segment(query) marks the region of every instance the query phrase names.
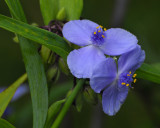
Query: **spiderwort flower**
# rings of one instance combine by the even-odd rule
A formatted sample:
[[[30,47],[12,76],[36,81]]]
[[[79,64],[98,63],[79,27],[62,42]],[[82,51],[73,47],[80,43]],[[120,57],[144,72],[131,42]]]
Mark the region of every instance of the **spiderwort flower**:
[[[96,66],[91,78],[90,77],[90,82],[91,88],[97,93],[101,93],[99,92],[103,91],[102,96],[102,104],[104,112],[109,115],[115,115],[119,110],[126,98],[128,93],[129,87],[133,87],[131,85],[132,81],[134,84],[136,81],[135,77],[137,76],[134,73],[138,67],[139,68],[143,62],[145,58],[145,53],[142,49],[141,51],[141,47],[138,45],[135,49],[131,51],[120,56],[117,63],[118,63],[118,66],[116,64],[115,60],[112,58],[106,58],[106,60],[102,62],[98,65]]]
[[[64,37],[70,42],[80,46],[86,46],[77,50],[73,50],[69,55],[67,59],[67,62],[72,74],[78,78],[90,78],[95,66],[106,58],[104,54],[111,55],[120,55],[129,51],[133,50],[137,45],[138,40],[137,39],[134,35],[127,31],[123,29],[119,28],[112,28],[107,30],[106,28],[91,21],[87,20],[74,20],[65,24],[62,32]]]

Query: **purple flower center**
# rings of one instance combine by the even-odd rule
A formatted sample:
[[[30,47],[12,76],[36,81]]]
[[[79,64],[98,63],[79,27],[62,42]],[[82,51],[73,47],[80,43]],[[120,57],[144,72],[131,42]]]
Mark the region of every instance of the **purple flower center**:
[[[103,31],[102,27],[103,28],[100,24],[100,26],[96,27],[96,29],[91,36],[91,40],[93,45],[100,46],[104,43],[104,39],[106,36],[107,35],[103,32],[107,30],[106,29],[105,27]]]
[[[119,80],[120,84],[118,84],[124,86],[122,85],[131,86],[131,83],[134,82],[135,84],[136,80],[137,79],[132,79],[135,78],[137,74],[131,74],[131,70],[129,73],[121,73],[119,77]]]

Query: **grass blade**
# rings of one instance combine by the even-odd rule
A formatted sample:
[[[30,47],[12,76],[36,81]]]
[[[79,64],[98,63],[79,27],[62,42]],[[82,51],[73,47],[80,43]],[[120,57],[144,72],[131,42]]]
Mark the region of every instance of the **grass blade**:
[[[47,82],[45,74],[44,66],[42,62],[41,58],[34,43],[34,42],[31,41],[19,35],[18,34],[19,43],[20,41],[20,46],[22,53],[23,58],[25,65],[26,70],[28,77],[31,95],[33,110],[33,128],[43,128],[47,116],[48,106],[48,93]],[[5,0],[10,10],[12,16],[18,20],[24,21],[25,23],[25,17],[21,6],[19,0]]]
[[[5,90],[4,91],[0,93],[0,118],[2,116],[8,105],[15,93],[17,89],[27,78],[27,74],[25,74],[22,76],[16,81]]]
[[[0,13],[0,27],[1,27],[12,32],[16,33],[20,35],[36,42],[44,45],[55,52],[66,60],[67,56],[71,50],[71,49],[64,39],[61,37],[55,34],[39,28],[32,26],[27,24],[10,18],[2,15]]]
[[[7,121],[3,119],[0,119],[0,127],[3,128],[16,128],[14,126]]]

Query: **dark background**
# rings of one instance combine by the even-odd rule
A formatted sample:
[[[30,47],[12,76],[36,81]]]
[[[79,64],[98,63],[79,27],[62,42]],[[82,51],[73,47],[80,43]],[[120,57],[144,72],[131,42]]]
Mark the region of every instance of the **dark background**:
[[[120,27],[125,29],[136,35],[139,41],[139,43],[146,52],[146,58],[145,63],[151,64],[160,69],[160,13],[160,0],[97,0],[84,0],[84,6],[82,14],[82,18],[91,20],[108,28],[115,27]],[[94,106],[88,103],[85,103],[80,113],[76,111],[75,107],[72,107],[65,118],[61,126],[63,128],[118,128],[116,127],[123,128],[160,128],[160,86],[154,83],[139,79],[135,86],[135,89],[130,91],[129,95],[121,109],[116,116],[111,117],[104,114],[102,110],[101,104]],[[13,41],[14,34],[0,28],[0,86],[9,86],[13,82],[20,76],[25,72],[23,61],[20,50],[19,45]],[[32,127],[32,113],[31,102],[28,94],[19,100],[15,102],[10,104],[14,111],[7,119],[18,128],[22,127],[27,128]],[[21,2],[29,23],[36,23],[42,26],[43,22],[41,14],[38,0],[21,0]],[[4,1],[5,0],[0,0],[0,13],[5,15],[10,16],[7,6]]]

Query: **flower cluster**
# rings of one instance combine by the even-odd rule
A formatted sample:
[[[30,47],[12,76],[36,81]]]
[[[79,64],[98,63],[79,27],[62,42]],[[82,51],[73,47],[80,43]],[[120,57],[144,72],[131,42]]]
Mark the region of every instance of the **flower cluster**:
[[[67,63],[71,72],[75,77],[80,78],[90,78],[90,85],[93,90],[97,93],[102,93],[102,104],[104,112],[109,115],[115,115],[119,110],[121,106],[125,100],[127,96],[129,88],[132,87],[131,84],[136,82],[136,74],[133,73],[140,67],[143,62],[145,58],[145,53],[137,43],[138,43],[136,36],[125,30],[120,28],[115,28],[107,29],[100,25],[88,20],[74,20],[65,24],[62,32],[64,37],[72,43],[83,47],[77,50],[74,50],[69,54],[67,59]],[[120,58],[117,60],[110,57],[106,57],[105,54],[109,56],[117,56]]]

